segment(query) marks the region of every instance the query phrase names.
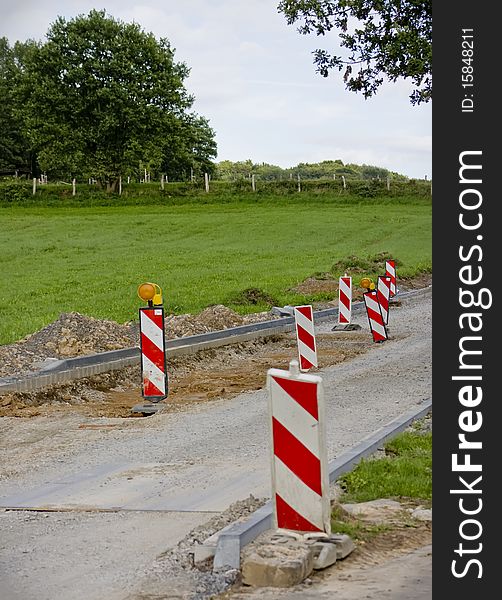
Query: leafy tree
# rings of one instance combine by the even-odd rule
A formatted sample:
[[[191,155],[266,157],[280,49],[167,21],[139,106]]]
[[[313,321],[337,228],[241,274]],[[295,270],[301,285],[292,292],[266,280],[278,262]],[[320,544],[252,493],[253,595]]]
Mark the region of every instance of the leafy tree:
[[[163,150],[162,170],[170,180],[180,180],[187,179],[192,169],[194,174],[199,176],[206,172],[213,173],[215,167],[211,159],[216,157],[217,149],[214,130],[210,127],[207,119],[196,114],[189,114],[178,120]]]
[[[389,174],[389,170],[376,166],[363,164],[359,168],[360,174],[362,179],[386,179]]]
[[[160,168],[164,159],[164,151],[170,139],[178,134],[182,123],[198,120],[196,116],[189,117],[187,112],[194,101],[183,86],[190,69],[183,63],[174,62],[174,52],[167,39],[156,40],[153,34],[145,33],[136,23],[123,23],[101,11],[92,10],[87,16],[81,15],[69,21],[60,16],[48,29],[47,42],[28,55],[19,92],[26,131],[42,167],[53,174],[83,174],[94,177],[111,191],[115,189],[120,176],[137,172],[139,161]]]
[[[407,180],[406,176],[391,172],[384,168],[370,165],[344,164],[341,159],[331,160],[325,160],[318,163],[300,163],[296,166],[284,169],[278,166],[265,163],[255,164],[249,159],[245,161],[235,162],[227,160],[216,163],[216,178],[222,180],[233,180],[246,178],[253,173],[261,180],[268,180],[295,179],[299,174],[302,179],[318,179],[339,177],[343,175],[346,179],[385,179],[388,175],[395,179]]]
[[[0,114],[0,170],[6,172],[20,171],[28,174],[31,169],[29,148],[28,143],[22,132],[20,120],[15,115],[16,104],[15,91],[18,74],[18,61],[32,43],[21,44],[17,42],[12,49],[6,38],[0,38],[0,103],[1,107]]]
[[[253,160],[248,159],[245,161],[237,161],[235,162],[227,160],[218,162],[216,174],[217,178],[223,180],[237,180],[247,178],[253,173],[255,166],[252,161]]]
[[[345,56],[332,55],[324,49],[314,50],[314,61],[320,74],[327,77],[332,67],[344,72],[343,78],[349,91],[360,92],[367,98],[375,94],[385,77],[394,83],[399,78],[410,79],[415,87],[410,97],[412,105],[427,102],[432,98],[432,0],[281,0],[277,9],[284,14],[289,25],[300,20],[298,31],[302,34],[324,35],[333,30],[338,30],[340,47],[346,50]]]
[[[254,165],[253,171],[257,176],[259,180],[270,181],[280,180],[284,175],[284,171],[278,166],[263,162],[258,165]]]

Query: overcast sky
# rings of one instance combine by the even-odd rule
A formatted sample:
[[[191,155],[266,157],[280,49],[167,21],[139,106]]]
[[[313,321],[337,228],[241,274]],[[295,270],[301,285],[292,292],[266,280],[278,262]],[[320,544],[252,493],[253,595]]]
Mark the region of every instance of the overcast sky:
[[[315,74],[311,52],[318,47],[336,48],[337,36],[333,34],[321,38],[302,36],[277,11],[278,0],[19,0],[0,0],[0,37],[5,36],[10,40],[43,39],[50,24],[60,15],[70,18],[78,14],[86,14],[92,9],[105,9],[111,15],[123,21],[135,21],[146,31],[168,39],[176,50],[175,59],[186,63],[192,69],[186,85],[196,98],[194,109],[209,120],[216,133],[218,148],[217,160],[250,160],[288,167],[301,162],[315,162],[332,159],[376,165],[415,178],[432,177],[431,103],[413,108],[409,102],[410,86],[403,82],[385,85],[374,98],[367,100],[345,89],[337,70],[328,79]]]

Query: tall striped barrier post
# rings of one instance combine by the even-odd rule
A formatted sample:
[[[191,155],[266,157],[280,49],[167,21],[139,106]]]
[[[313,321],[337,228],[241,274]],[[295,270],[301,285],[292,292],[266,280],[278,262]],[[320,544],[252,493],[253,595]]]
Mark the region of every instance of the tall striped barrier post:
[[[380,305],[378,301],[378,296],[377,291],[369,291],[363,294],[370,330],[372,334],[374,342],[382,342],[388,339],[387,331],[384,322]]]
[[[352,278],[348,276],[339,277],[339,305],[338,324],[351,324],[352,299]]]
[[[391,298],[396,295],[397,291],[397,277],[395,264],[395,260],[387,260],[385,264],[385,275],[391,278],[390,293]]]
[[[378,276],[377,291],[377,298],[380,305],[382,315],[384,324],[387,328],[389,320],[389,308],[390,294],[391,278],[387,276]]]
[[[332,331],[336,331],[343,330],[341,331],[361,329],[360,325],[354,324],[351,322],[352,318],[352,277],[346,275],[339,277],[339,300],[338,305],[339,309],[338,314],[338,322],[332,329]]]
[[[313,317],[313,310],[311,305],[295,306],[294,311],[300,369],[307,372],[310,368],[318,366],[317,353]]]
[[[308,374],[300,373],[298,361],[292,359],[288,371],[276,369],[269,369],[267,375],[267,385],[269,393],[269,407],[271,428],[272,460],[272,498],[274,506],[274,524],[276,529],[300,533],[317,533],[329,536],[331,532],[330,516],[329,479],[327,464],[323,387],[321,377]]]
[[[131,410],[135,413],[152,414],[160,410],[159,402],[168,396],[168,382],[164,326],[165,322],[161,288],[157,285],[148,282],[140,285],[138,289],[138,296],[147,302],[149,306],[139,308],[140,349],[141,361],[142,396],[147,403],[135,405]]]

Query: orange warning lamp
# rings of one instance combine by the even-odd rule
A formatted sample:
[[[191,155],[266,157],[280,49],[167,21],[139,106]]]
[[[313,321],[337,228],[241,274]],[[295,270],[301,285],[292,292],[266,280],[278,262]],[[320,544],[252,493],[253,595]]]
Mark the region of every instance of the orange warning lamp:
[[[363,277],[365,278],[362,278],[359,285],[361,287],[371,291],[375,289],[375,284],[371,278],[367,277]]]
[[[142,300],[147,301],[149,305],[163,305],[162,292],[161,288],[157,284],[149,282],[145,282],[139,286],[137,291],[138,295]]]

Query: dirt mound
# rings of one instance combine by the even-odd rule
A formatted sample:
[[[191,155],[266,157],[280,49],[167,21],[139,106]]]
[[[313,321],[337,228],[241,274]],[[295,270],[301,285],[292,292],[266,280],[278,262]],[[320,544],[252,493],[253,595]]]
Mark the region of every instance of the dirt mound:
[[[251,287],[244,290],[233,296],[230,300],[232,304],[243,305],[252,305],[263,304],[271,306],[277,305],[278,300],[263,290],[255,287]]]
[[[61,358],[117,349],[134,345],[135,337],[133,330],[130,325],[122,325],[112,321],[99,319],[83,315],[77,312],[62,313],[56,321],[24,339],[23,343],[29,344],[31,348],[42,346],[50,351],[51,356],[56,356]]]
[[[42,363],[48,359],[61,359],[133,346],[137,343],[135,329],[129,325],[122,325],[115,322],[85,316],[77,312],[62,313],[57,320],[38,331],[15,343],[0,347],[0,376],[40,369]]]
[[[205,309],[200,313],[196,315],[189,314],[175,315],[170,315],[166,317],[165,323],[166,339],[183,337],[221,330],[251,323],[278,318],[267,311],[242,316],[227,307],[223,305],[214,305]]]
[[[320,279],[315,276],[312,276],[305,279],[291,290],[300,294],[311,295],[321,293],[334,293],[338,291],[338,280],[325,278]]]
[[[166,337],[169,339],[189,336],[228,328],[242,325],[244,321],[243,317],[223,305],[215,305],[207,308],[197,315],[187,314],[166,316],[165,325]]]
[[[38,370],[53,360],[61,359],[131,347],[139,346],[139,323],[120,324],[113,321],[103,320],[83,315],[77,312],[61,314],[57,320],[40,330],[13,344],[0,346],[0,377],[15,375]],[[165,323],[166,339],[171,339],[204,333],[275,318],[269,311],[242,316],[222,305],[215,305],[207,308],[197,315],[187,314],[166,316]]]
[[[378,271],[385,271],[385,263],[387,260],[394,259],[397,268],[401,265],[401,261],[392,256],[386,252],[381,252],[371,256],[361,257],[354,255],[352,255],[334,263],[331,269],[334,274],[347,272],[349,274],[366,274]]]

